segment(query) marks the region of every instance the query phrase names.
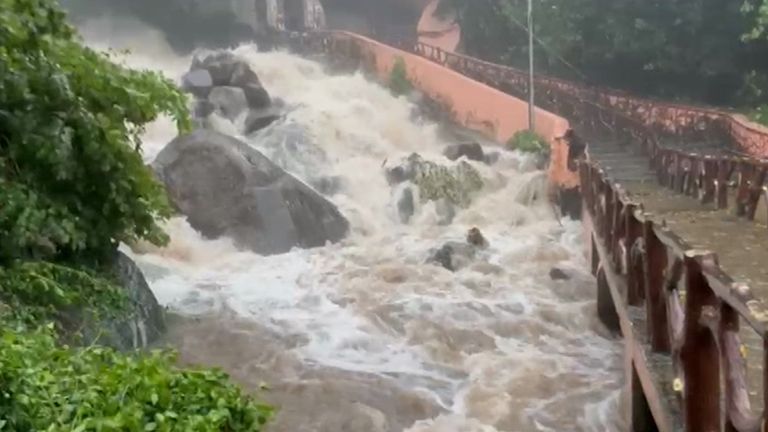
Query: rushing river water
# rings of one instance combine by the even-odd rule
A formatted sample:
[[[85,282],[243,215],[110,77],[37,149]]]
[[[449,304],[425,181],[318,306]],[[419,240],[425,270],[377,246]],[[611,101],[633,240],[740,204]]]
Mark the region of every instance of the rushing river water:
[[[374,432],[379,431],[489,432],[494,431],[621,431],[621,342],[607,337],[596,320],[594,283],[583,257],[580,223],[566,220],[559,223],[542,194],[542,177],[522,155],[504,152],[493,167],[473,163],[487,181],[483,193],[448,226],[437,226],[435,208],[422,205],[409,225],[398,222],[394,195],[383,174],[382,164],[417,152],[430,160],[449,163],[441,154],[445,143],[436,126],[413,118],[413,105],[358,75],[328,75],[319,64],[285,53],[259,53],[247,45],[235,50],[248,59],[270,93],[284,101],[289,113],[283,125],[265,129],[248,141],[301,179],[320,174],[341,178],[340,190],[329,197],[351,221],[351,234],[340,244],[266,257],[236,249],[228,239],[204,240],[180,217],[167,223],[172,242],[165,250],[146,248],[130,252],[144,270],[159,301],[178,316],[172,323],[168,341],[181,351],[183,361],[221,366],[243,385],[256,391],[266,383],[263,398],[281,407],[272,431]],[[83,29],[87,40],[97,47],[130,45],[135,51],[126,61],[133,66],[159,70],[176,80],[190,62],[174,55],[147,29],[115,38],[121,27],[112,23],[92,23]],[[468,228],[479,227],[491,244],[478,262],[456,273],[424,263],[431,249],[451,240],[462,241]],[[147,130],[145,148],[148,162],[175,133],[169,121],[161,120]],[[301,132],[311,147],[286,145],[285,125]],[[551,281],[548,270],[557,265],[575,276],[569,281]]]

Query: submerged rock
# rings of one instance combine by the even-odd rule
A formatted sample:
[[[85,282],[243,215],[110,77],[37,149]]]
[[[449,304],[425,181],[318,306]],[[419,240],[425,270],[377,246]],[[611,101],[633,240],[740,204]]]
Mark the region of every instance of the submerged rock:
[[[549,275],[552,280],[569,280],[572,278],[571,277],[568,273],[561,269],[556,267],[554,267],[550,270]]]
[[[429,263],[438,264],[450,271],[456,271],[469,265],[475,258],[479,250],[487,248],[489,244],[478,228],[474,227],[467,232],[466,243],[457,242],[453,241],[445,243],[441,248],[432,251],[430,256],[427,261]]]
[[[275,254],[287,252],[294,247],[310,248],[341,240],[347,233],[349,224],[335,206],[315,191],[280,168],[255,149],[232,137],[208,130],[199,130],[175,139],[160,152],[152,166],[158,176],[165,184],[173,204],[187,217],[190,225],[209,238],[230,237],[239,245],[261,254]]]
[[[487,241],[479,229],[474,227],[468,231],[467,236],[467,243],[479,248],[487,248],[489,245]]]
[[[445,198],[440,199],[435,201],[435,210],[438,217],[437,224],[443,226],[452,224],[454,217],[455,219],[456,212],[455,208],[452,203]]]
[[[280,112],[274,108],[263,108],[265,109],[251,110],[245,120],[244,131],[246,135],[253,133],[267,127],[281,117]]]
[[[415,212],[415,205],[413,192],[410,187],[405,187],[402,191],[398,200],[397,205],[398,213],[401,223],[408,223]]]
[[[497,151],[493,152],[490,152],[485,154],[484,161],[487,165],[493,165],[497,163],[500,159],[501,157],[501,153]]]
[[[428,263],[437,264],[450,271],[456,271],[468,265],[474,260],[476,253],[476,248],[469,244],[458,242],[448,242],[440,248],[432,252],[431,256],[427,260]]]
[[[455,161],[462,157],[465,157],[470,160],[481,162],[485,161],[485,155],[482,146],[477,143],[474,142],[470,143],[460,143],[447,146],[443,153],[450,161]]]

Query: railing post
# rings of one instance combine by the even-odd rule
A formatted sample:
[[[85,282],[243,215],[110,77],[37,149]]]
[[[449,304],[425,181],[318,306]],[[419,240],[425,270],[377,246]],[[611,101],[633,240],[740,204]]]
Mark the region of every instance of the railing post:
[[[663,243],[656,236],[652,221],[645,221],[643,234],[646,250],[644,274],[647,324],[650,342],[653,352],[670,353],[670,341],[668,329],[668,318],[666,308],[664,287],[665,271],[667,267],[667,250]]]
[[[719,159],[717,165],[717,181],[716,185],[717,203],[717,209],[726,209],[728,206],[728,182],[730,175],[730,165],[728,161],[723,159]]]
[[[643,225],[635,218],[634,213],[637,207],[635,203],[628,203],[626,207],[625,216],[626,235],[625,240],[628,290],[628,304],[635,306],[640,305],[643,297],[644,283],[642,264],[642,256],[638,256],[640,246],[638,242],[643,236]],[[638,257],[640,262],[638,263]]]
[[[686,288],[685,322],[684,332],[685,336],[681,356],[684,372],[684,417],[686,432],[716,432],[721,430],[720,365],[720,354],[717,341],[711,330],[712,326],[719,322],[719,310],[716,297],[706,281],[696,257],[686,255],[684,259]]]

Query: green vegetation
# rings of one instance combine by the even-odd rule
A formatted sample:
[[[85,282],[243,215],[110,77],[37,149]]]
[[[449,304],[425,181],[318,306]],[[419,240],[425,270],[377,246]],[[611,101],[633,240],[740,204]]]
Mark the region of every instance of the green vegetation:
[[[517,150],[522,152],[538,154],[539,155],[547,155],[550,151],[550,147],[547,140],[534,132],[527,130],[523,130],[515,133],[506,143],[506,147],[511,150]]]
[[[390,73],[388,85],[391,91],[397,96],[409,94],[412,89],[412,85],[408,78],[406,65],[402,57],[397,57]]]
[[[768,103],[768,38],[765,31],[768,20],[768,3],[764,0],[731,1],[691,0],[653,2],[629,0],[536,0],[535,4],[536,64],[539,72],[578,81],[624,89],[642,95],[698,103],[732,106],[748,110]],[[442,0],[442,9],[455,11],[462,26],[465,46],[470,55],[518,67],[527,67],[526,0]]]
[[[226,375],[218,371],[180,371],[172,366],[175,360],[171,354],[158,352],[150,355],[130,356],[118,353],[108,348],[92,347],[76,350],[58,346],[50,327],[33,332],[3,331],[0,352],[0,430],[17,431],[126,431],[133,432],[156,431],[210,432],[217,431],[260,431],[272,414],[271,408],[256,403],[227,382]]]
[[[436,201],[443,199],[461,208],[468,208],[477,192],[483,188],[484,182],[479,172],[465,161],[451,167],[447,167],[421,158],[411,156],[416,172],[414,182],[418,187],[421,202]]]
[[[67,319],[78,311],[104,318],[123,312],[127,297],[111,276],[112,261],[118,244],[143,239],[159,245],[168,240],[158,224],[171,213],[164,190],[141,160],[139,138],[145,125],[164,113],[173,117],[182,132],[190,127],[185,97],[173,84],[156,73],[134,71],[112,62],[110,57],[84,47],[55,0],[0,0],[0,213],[0,431],[99,431],[259,431],[271,414],[271,408],[259,405],[228,382],[222,373],[211,371],[192,372],[175,369],[172,355],[160,352],[148,356],[119,353],[102,347],[72,348],[59,344],[77,331]]]

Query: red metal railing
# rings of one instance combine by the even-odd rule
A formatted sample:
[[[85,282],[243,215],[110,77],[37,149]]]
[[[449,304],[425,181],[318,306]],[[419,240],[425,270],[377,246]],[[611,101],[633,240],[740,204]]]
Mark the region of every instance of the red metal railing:
[[[584,135],[592,133],[629,145],[638,145],[649,155],[651,167],[656,173],[660,183],[681,193],[698,197],[702,203],[714,203],[718,209],[729,208],[728,187],[736,188],[735,206],[737,214],[754,220],[760,199],[768,201],[768,188],[765,184],[768,165],[765,160],[727,155],[716,156],[665,147],[660,144],[659,136],[673,136],[679,139],[696,140],[706,139],[724,141],[729,140],[744,149],[760,147],[768,153],[768,133],[729,114],[713,110],[656,102],[632,97],[617,91],[591,88],[549,77],[538,77],[535,82],[537,89],[537,105],[569,120]],[[424,44],[416,44],[413,51],[422,56],[496,88],[522,98],[526,97],[528,92],[527,74],[522,71],[449,52]]]

